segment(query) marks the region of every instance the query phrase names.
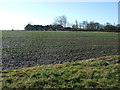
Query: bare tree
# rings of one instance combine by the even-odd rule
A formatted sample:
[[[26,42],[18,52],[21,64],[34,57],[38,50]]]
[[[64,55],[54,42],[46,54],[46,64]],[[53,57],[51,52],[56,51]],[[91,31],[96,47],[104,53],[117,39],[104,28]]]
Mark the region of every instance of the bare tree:
[[[79,22],[79,28],[82,29],[82,24],[83,23]]]
[[[77,29],[78,27],[78,22],[79,21],[75,20],[75,25]]]
[[[55,18],[53,24],[56,25],[63,25],[61,26],[66,27],[67,22],[67,18],[64,14],[63,16],[59,16]]]
[[[88,22],[87,21],[83,21],[82,23],[83,27],[83,29],[86,29]]]
[[[72,28],[77,29],[78,29],[78,22],[79,21],[75,20],[75,24],[72,24]]]

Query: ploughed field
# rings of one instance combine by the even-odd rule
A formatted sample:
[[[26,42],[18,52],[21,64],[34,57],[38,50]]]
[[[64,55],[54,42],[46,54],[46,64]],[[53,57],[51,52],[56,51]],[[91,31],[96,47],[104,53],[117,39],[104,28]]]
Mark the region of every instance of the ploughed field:
[[[108,32],[77,32],[57,31],[2,31],[2,66],[4,70],[16,69],[25,67],[29,67],[34,66],[46,64],[58,64],[66,62],[70,62],[79,60],[83,60],[91,58],[102,57],[100,56],[118,55],[118,34],[120,33]]]

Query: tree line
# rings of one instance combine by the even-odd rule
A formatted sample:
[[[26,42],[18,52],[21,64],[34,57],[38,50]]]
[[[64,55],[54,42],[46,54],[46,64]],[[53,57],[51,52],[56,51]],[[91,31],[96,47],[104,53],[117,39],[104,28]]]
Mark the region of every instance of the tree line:
[[[113,25],[109,23],[104,24],[104,25],[99,23],[99,22],[90,21],[90,22],[86,21],[78,22],[76,19],[74,23],[75,24],[72,24],[68,23],[67,18],[67,17],[63,15],[64,16],[60,16],[56,17],[55,18],[53,22],[53,24],[49,25],[44,25],[46,26],[40,25],[33,25],[29,24],[25,26],[25,30],[38,31],[109,31],[113,32],[111,31],[115,32],[119,32],[120,30],[120,24],[114,25]]]

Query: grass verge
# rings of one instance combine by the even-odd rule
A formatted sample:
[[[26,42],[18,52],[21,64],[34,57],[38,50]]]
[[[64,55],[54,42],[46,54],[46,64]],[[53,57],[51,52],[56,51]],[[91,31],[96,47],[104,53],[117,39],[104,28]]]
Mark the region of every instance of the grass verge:
[[[114,55],[110,56],[102,57],[98,58],[94,58],[86,60],[72,62],[68,62],[63,64],[47,65],[42,65],[33,67],[17,69],[13,70],[6,70],[0,71],[1,76],[2,74],[2,79],[0,80],[2,83],[3,89],[12,88],[115,88],[120,88],[120,78],[119,80],[120,74],[120,65],[119,63],[120,55]]]

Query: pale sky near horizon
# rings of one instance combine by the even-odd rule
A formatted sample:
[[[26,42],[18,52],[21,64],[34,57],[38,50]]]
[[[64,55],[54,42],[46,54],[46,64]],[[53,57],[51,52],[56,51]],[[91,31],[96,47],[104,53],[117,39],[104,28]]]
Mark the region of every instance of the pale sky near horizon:
[[[118,23],[118,2],[38,2],[34,1],[30,2],[27,0],[26,0],[19,2],[15,2],[14,0],[10,0],[8,3],[8,0],[2,0],[0,4],[0,30],[8,30],[15,29],[19,30],[24,29],[25,26],[30,22],[32,22],[32,24],[47,25],[52,24],[55,17],[58,16],[64,15],[66,16],[69,23],[74,23],[77,18],[78,22],[81,22],[85,20],[90,21],[95,21],[103,24],[107,22],[112,23],[110,24]]]

